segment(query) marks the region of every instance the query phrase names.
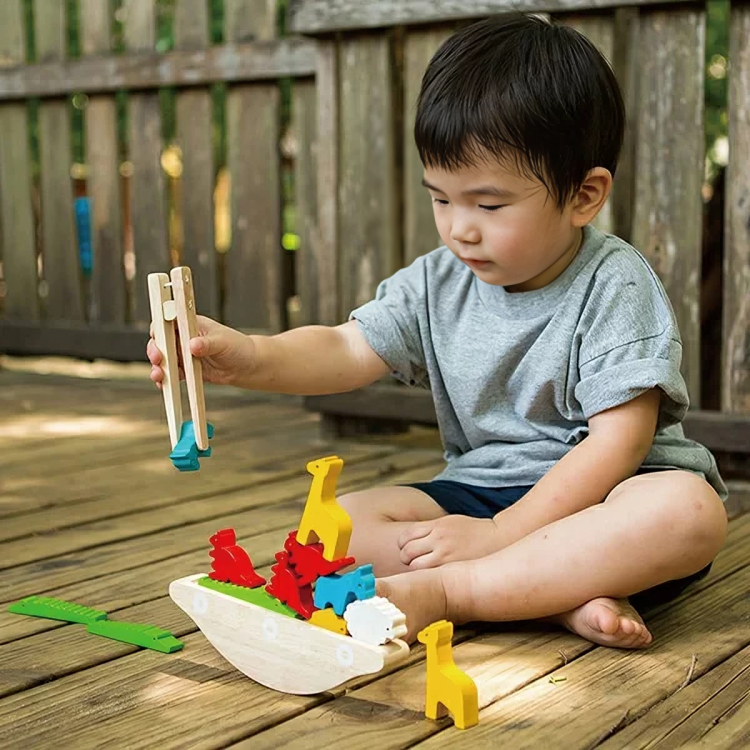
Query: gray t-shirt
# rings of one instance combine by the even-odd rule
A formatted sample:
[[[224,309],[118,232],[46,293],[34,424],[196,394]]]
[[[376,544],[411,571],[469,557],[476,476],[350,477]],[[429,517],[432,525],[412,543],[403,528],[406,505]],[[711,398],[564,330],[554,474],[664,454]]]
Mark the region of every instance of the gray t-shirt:
[[[725,500],[727,493],[712,455],[705,447],[684,437],[681,422],[688,407],[688,395],[680,370],[682,345],[674,314],[663,287],[644,257],[624,241],[587,225],[579,254],[558,278],[540,290],[513,293],[481,281],[444,246],[423,256],[378,285],[376,298],[352,312],[365,338],[400,381],[431,389],[448,466],[436,478],[494,487],[533,485],[588,433],[587,420],[597,413],[629,401],[652,387],[663,390],[657,433],[643,468],[679,468],[701,474]]]

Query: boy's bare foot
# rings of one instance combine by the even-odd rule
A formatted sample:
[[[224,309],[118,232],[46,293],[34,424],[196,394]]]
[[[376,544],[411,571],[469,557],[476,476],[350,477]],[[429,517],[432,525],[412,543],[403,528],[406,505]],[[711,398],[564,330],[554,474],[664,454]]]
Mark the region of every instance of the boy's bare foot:
[[[447,602],[441,574],[439,568],[433,568],[404,573],[376,580],[376,594],[385,597],[406,615],[407,634],[403,639],[408,643],[413,643],[419,631],[436,621],[447,618]]]
[[[594,599],[575,609],[550,619],[588,640],[601,645],[618,648],[643,648],[651,643],[652,637],[639,614],[626,599],[616,599],[603,597]]]

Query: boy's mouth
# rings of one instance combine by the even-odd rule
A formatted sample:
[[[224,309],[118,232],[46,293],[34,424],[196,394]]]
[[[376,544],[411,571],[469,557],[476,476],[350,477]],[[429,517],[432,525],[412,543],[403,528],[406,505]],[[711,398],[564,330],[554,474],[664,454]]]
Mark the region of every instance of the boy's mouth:
[[[463,258],[462,256],[461,260],[472,269],[482,269],[488,267],[491,263],[490,261],[478,260],[470,258]]]

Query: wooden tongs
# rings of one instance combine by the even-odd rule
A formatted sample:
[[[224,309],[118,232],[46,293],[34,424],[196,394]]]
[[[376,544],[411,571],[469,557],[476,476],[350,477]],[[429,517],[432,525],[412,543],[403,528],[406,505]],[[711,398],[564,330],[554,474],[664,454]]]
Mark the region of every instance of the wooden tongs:
[[[201,362],[190,353],[189,340],[198,334],[196,318],[194,290],[190,268],[182,266],[173,268],[169,276],[164,273],[153,273],[148,275],[148,287],[154,340],[163,357],[162,366],[164,374],[162,389],[172,449],[170,457],[174,465],[181,471],[194,471],[200,468],[198,458],[211,456],[209,439],[213,437],[213,426],[206,422],[204,393]],[[179,363],[176,344],[175,321],[178,330],[189,403],[192,420],[183,422],[182,415]]]

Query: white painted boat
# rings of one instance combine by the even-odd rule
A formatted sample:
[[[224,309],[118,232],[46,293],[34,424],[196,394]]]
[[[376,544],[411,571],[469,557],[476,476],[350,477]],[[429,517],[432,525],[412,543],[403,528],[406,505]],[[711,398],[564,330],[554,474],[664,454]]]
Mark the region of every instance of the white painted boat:
[[[280,692],[307,695],[326,691],[358,676],[377,673],[389,665],[403,660],[409,654],[409,646],[401,640],[395,640],[381,646],[373,646],[352,638],[270,610],[198,584],[205,574],[196,574],[170,583],[169,593],[174,602],[193,619],[198,627],[222,656],[240,671],[260,684]]]

